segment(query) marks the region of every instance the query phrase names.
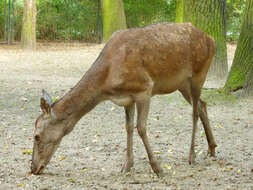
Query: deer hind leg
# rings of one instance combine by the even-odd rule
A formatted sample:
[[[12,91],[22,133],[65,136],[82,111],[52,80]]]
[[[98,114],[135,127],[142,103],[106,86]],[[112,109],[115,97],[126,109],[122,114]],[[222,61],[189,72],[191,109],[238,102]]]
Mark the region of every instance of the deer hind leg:
[[[205,132],[207,141],[208,143],[208,154],[212,155],[210,156],[215,156],[215,149],[217,146],[215,141],[213,135],[209,122],[206,106],[206,103],[202,100],[200,98],[199,105],[199,112],[200,118],[204,127]]]
[[[205,131],[208,144],[208,154],[212,155],[210,156],[215,156],[215,147],[217,146],[215,142],[209,122],[206,109],[206,103],[202,100],[199,97],[198,105],[198,109],[199,115]],[[185,99],[192,105],[192,90],[190,85],[186,86],[183,88],[179,89],[179,90]],[[195,157],[194,146],[192,151],[192,144],[191,147],[190,154],[192,154],[193,155],[188,158]],[[195,137],[195,134],[194,137],[192,140],[193,142]],[[193,120],[193,124],[195,122],[197,122]],[[189,158],[189,163],[191,163],[190,160]],[[193,111],[193,115],[194,117],[194,113]],[[193,128],[194,129],[194,125]],[[193,132],[194,135],[194,131]]]
[[[124,107],[125,109],[126,118],[126,122],[127,140],[127,150],[126,161],[122,168],[121,172],[129,172],[131,168],[134,164],[133,157],[133,139],[134,121],[135,105],[134,103],[132,104]]]
[[[161,177],[163,173],[161,168],[159,164],[154,157],[153,153],[150,146],[146,131],[146,124],[149,110],[150,102],[150,96],[146,94],[143,94],[136,97],[137,113],[137,127],[138,133],[142,140],[146,150],[152,169],[157,175]]]

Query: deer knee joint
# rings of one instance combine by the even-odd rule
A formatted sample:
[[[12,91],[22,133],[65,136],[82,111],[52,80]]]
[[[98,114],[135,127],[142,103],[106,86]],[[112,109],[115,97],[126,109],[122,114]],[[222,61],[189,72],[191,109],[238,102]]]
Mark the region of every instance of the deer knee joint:
[[[146,128],[145,127],[141,127],[137,126],[138,133],[141,138],[145,135],[146,135]]]
[[[126,130],[128,134],[133,134],[134,128],[133,126],[126,126]]]

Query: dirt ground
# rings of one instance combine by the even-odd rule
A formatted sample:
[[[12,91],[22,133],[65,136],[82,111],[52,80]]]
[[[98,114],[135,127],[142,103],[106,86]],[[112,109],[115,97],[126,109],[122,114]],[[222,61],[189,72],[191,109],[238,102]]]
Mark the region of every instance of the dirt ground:
[[[41,89],[45,89],[54,97],[64,95],[82,76],[96,58],[103,45],[71,44],[41,44],[35,53],[23,51],[17,45],[9,47],[0,45],[0,189],[6,190],[13,189],[65,189],[113,189],[117,190],[148,189],[171,190],[188,189],[218,190],[245,189],[253,190],[253,100],[249,98],[240,98],[220,95],[215,89],[213,93],[203,92],[203,97],[208,103],[208,110],[210,122],[218,145],[216,158],[206,157],[207,145],[202,125],[199,121],[196,143],[197,158],[195,165],[189,165],[187,160],[188,156],[192,129],[191,108],[179,93],[153,97],[148,122],[148,135],[154,152],[165,172],[165,177],[160,179],[152,172],[143,145],[136,131],[134,137],[134,155],[135,165],[130,173],[124,174],[120,172],[126,153],[126,134],[124,126],[124,110],[110,102],[103,102],[79,121],[73,132],[66,136],[43,174],[38,176],[27,174],[30,169],[34,122],[36,118],[40,113],[39,101],[41,96]],[[228,51],[230,63],[234,54],[235,46],[228,45]],[[219,84],[215,81],[207,81],[211,84]]]

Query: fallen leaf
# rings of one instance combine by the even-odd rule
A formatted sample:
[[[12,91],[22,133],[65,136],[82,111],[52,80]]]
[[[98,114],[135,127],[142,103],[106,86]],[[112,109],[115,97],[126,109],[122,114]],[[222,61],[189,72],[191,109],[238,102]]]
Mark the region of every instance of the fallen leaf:
[[[18,184],[19,187],[22,187],[24,185],[22,184]]]
[[[173,152],[173,149],[169,149],[168,152],[171,153]]]
[[[225,171],[229,171],[233,170],[233,168],[229,168],[223,167],[225,168],[220,168],[220,171],[224,172]]]
[[[52,98],[53,103],[54,103],[59,100],[59,96]]]
[[[32,155],[33,151],[34,150],[25,150],[27,149],[23,150],[23,154],[28,155]]]
[[[159,151],[154,151],[154,154],[163,154]]]
[[[223,161],[218,161],[218,163],[221,167],[222,166],[225,164]]]
[[[86,147],[85,150],[88,151],[90,150],[90,147]]]
[[[88,168],[84,168],[83,170],[84,172],[88,172]]]
[[[4,149],[7,150],[8,148],[8,146],[4,146]]]
[[[64,156],[59,160],[61,161],[66,160],[66,157]]]
[[[27,102],[29,100],[27,98],[23,97],[22,96],[21,100]]]
[[[30,173],[29,171],[26,175],[26,177],[28,177],[32,175],[31,171]]]
[[[72,183],[75,183],[77,181],[73,178],[72,177],[69,181]]]
[[[216,128],[223,128],[223,126],[219,124],[214,126]]]
[[[163,166],[169,170],[171,170],[172,167],[167,164],[163,164],[165,165]]]

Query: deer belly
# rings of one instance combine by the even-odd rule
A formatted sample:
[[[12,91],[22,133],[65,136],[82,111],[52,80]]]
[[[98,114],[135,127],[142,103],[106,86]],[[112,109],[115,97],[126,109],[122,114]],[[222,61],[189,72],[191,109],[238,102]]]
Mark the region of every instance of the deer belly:
[[[185,80],[181,79],[183,78],[177,77],[170,77],[174,79],[169,80],[168,79],[166,80],[161,80],[155,83],[153,88],[152,93],[153,95],[158,94],[167,94],[171,93],[175,91],[181,87]]]
[[[134,102],[132,98],[133,97],[131,97],[128,95],[124,96],[111,96],[110,99],[113,103],[119,106],[127,106],[133,103]]]

